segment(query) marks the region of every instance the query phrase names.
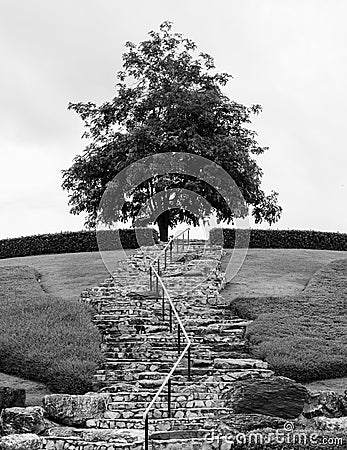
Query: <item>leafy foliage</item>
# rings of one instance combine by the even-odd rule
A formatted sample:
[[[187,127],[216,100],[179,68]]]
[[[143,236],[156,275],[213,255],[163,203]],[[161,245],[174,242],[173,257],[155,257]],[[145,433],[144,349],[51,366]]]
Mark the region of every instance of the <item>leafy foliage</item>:
[[[86,213],[86,226],[95,227],[99,203],[108,184],[121,170],[144,157],[155,154],[169,152],[184,152],[202,156],[220,165],[234,180],[241,191],[247,204],[255,207],[253,212],[257,222],[266,221],[271,224],[280,218],[281,208],[277,203],[277,193],[273,192],[268,196],[260,189],[262,172],[253,155],[261,155],[266,148],[260,146],[256,140],[257,133],[249,128],[252,115],[260,113],[260,105],[245,106],[229,99],[221,90],[232,76],[216,72],[213,58],[205,53],[197,53],[196,43],[171,30],[171,22],[163,22],[158,32],[150,31],[149,39],[137,44],[126,42],[127,51],[123,56],[123,70],[117,74],[117,91],[115,97],[99,106],[91,102],[70,104],[69,108],[79,114],[85,125],[84,137],[90,141],[83,154],[76,157],[72,166],[63,172],[63,188],[69,192],[72,214]],[[134,221],[143,204],[156,193],[174,189],[188,189],[202,195],[211,205],[219,220],[232,221],[238,212],[231,211],[213,187],[202,181],[176,173],[163,175],[157,174],[133,190],[130,201],[126,201],[114,219],[126,221],[130,219]],[[202,201],[198,216],[185,209],[174,208],[156,218],[148,216],[148,222],[156,222],[162,230],[183,221],[196,225],[211,214],[211,209]]]
[[[335,232],[321,232],[309,230],[270,230],[252,229],[250,235],[249,248],[280,248],[295,249],[293,248],[304,249],[331,250],[347,250],[347,234]],[[223,244],[225,248],[233,248],[235,244],[235,229],[229,229],[223,228],[223,243],[220,229],[213,229],[210,233],[210,239],[213,244]],[[241,236],[240,242],[243,242],[242,234],[247,235],[248,231],[236,230]]]

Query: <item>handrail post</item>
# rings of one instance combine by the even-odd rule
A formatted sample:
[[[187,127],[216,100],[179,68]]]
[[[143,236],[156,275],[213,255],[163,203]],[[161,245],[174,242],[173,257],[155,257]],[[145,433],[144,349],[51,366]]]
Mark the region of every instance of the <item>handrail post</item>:
[[[168,386],[168,418],[171,418],[171,379],[169,379],[167,384]]]
[[[159,278],[157,274],[156,276],[156,296],[158,299],[159,295]]]
[[[188,381],[191,381],[191,348],[189,345],[188,352]]]
[[[171,238],[170,245],[170,262],[172,262],[172,258],[173,246],[173,241]]]
[[[149,420],[148,415],[146,415],[145,420],[145,450],[149,450]]]
[[[182,250],[184,253],[184,242],[185,230],[182,234]]]
[[[190,245],[190,229],[187,230],[188,238],[188,248]]]
[[[172,308],[170,304],[170,312],[169,321],[170,333],[172,333]]]
[[[163,288],[162,290],[162,319],[164,323],[165,320],[165,292]]]
[[[160,268],[160,262],[158,258],[157,265],[157,290],[156,288],[157,294],[157,298],[159,298],[159,284]]]
[[[181,340],[181,328],[179,322],[178,324],[178,328],[177,326],[178,332],[178,337],[177,335],[178,341],[178,354],[180,354]]]
[[[152,271],[152,266],[150,266],[150,291],[152,291],[153,287],[153,278],[152,280],[153,276]]]
[[[179,236],[176,240],[177,246],[177,254],[179,251]]]
[[[167,248],[165,248],[164,255],[165,260],[164,265],[164,269],[168,268],[167,267]]]

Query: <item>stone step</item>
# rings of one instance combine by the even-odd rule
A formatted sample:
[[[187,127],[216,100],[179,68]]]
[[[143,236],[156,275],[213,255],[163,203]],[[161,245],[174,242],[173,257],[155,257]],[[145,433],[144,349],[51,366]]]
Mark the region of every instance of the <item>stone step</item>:
[[[95,374],[93,382],[93,386],[95,390],[103,389],[114,386],[117,383],[131,383],[136,385],[139,391],[143,390],[147,391],[152,390],[155,394],[160,387],[161,387],[165,377],[161,377],[157,378],[153,377],[142,378],[130,377],[130,380],[124,378],[120,379],[113,373],[108,372],[103,374]],[[181,382],[185,387],[187,384],[187,376],[175,375],[177,376],[172,377],[172,382],[177,385],[176,389],[178,389],[178,386]],[[203,377],[198,377],[192,376],[191,381],[193,383],[201,383],[206,381],[201,378]],[[221,381],[215,382],[217,384]]]
[[[175,361],[177,360],[177,346],[173,346],[169,349],[164,347],[160,347],[152,348],[148,346],[143,346],[121,347],[111,346],[102,352],[107,360],[116,360],[127,359],[136,361],[145,360],[150,361],[162,359],[166,360]],[[249,354],[245,353],[230,351],[230,352],[222,350],[213,350],[212,346],[201,349],[195,346],[191,348],[191,354],[193,359],[201,359],[202,361],[209,360],[213,360],[216,358],[249,358]]]
[[[163,352],[167,355],[171,353],[177,353],[177,342],[168,343],[166,342],[159,342],[154,343],[142,342],[139,340],[134,341],[122,342],[113,342],[106,341],[106,343],[102,344],[102,348],[105,355],[109,352],[118,354],[124,352],[128,352],[133,349],[144,350],[148,352],[160,352],[161,355]],[[225,353],[230,356],[225,357],[237,357],[233,355],[239,354],[241,358],[243,354],[247,354],[249,347],[249,342],[244,339],[231,342],[224,343],[219,341],[207,344],[200,343],[196,344],[193,341],[191,348],[192,353],[197,352],[201,354],[211,353],[211,355]],[[213,359],[212,355],[209,359]]]
[[[116,321],[112,322],[105,322],[101,324],[98,324],[98,328],[105,334],[115,337],[125,334],[130,334],[143,336],[144,335],[151,334],[166,333],[169,329],[169,325],[164,323],[158,322],[158,324],[140,324],[142,323],[134,324],[128,324],[124,322],[120,321]]]
[[[128,381],[148,379],[154,380],[163,379],[166,372],[153,371],[133,372],[125,372],[122,370],[100,369],[96,371],[96,376],[105,376],[109,379],[120,381]]]
[[[74,449],[103,450],[109,449],[116,450],[143,450],[144,438],[144,430],[139,429],[103,430],[100,428],[83,428],[61,427],[54,427],[49,430],[49,434],[43,437],[43,449],[50,450]]]
[[[160,431],[151,433],[150,438],[153,445],[160,445],[156,448],[168,448],[166,447],[161,447],[160,444],[170,444],[171,446],[175,443],[178,444],[185,440],[188,441],[202,442],[202,443],[206,442],[206,438],[211,435],[210,430],[206,429],[197,428],[195,429],[182,430]],[[192,448],[201,448],[199,447],[189,447]],[[182,448],[181,446],[176,448]]]
[[[203,429],[213,430],[217,423],[215,417],[204,417],[190,418],[185,417],[181,418],[160,418],[156,419],[154,418],[149,421],[149,432],[152,433],[156,431],[183,430],[191,430],[205,428]],[[120,430],[125,429],[138,429],[140,430],[144,429],[144,419],[107,419],[100,418],[94,419],[87,420],[86,425],[88,427],[100,429],[116,429]]]
[[[163,362],[169,362],[174,363],[177,359],[177,349],[173,349],[172,351],[166,351],[163,349],[160,351],[150,351],[146,348],[142,350],[134,350],[134,352],[127,351],[119,352],[106,351],[102,353],[107,361],[118,361],[127,360],[135,362],[140,362],[144,361],[151,362],[155,362],[159,360]]]
[[[274,372],[268,369],[243,369],[237,370],[221,369],[217,370],[213,369],[198,369],[191,369],[191,380],[193,383],[210,381],[221,382],[231,382],[239,380],[252,379],[259,379],[268,378],[274,375]],[[164,380],[167,373],[156,372],[124,373],[123,371],[111,370],[98,370],[94,378],[96,384],[103,387],[118,382],[138,382],[141,387],[148,388],[149,386],[154,389],[159,388]],[[187,382],[187,368],[178,368],[172,378],[173,383]]]
[[[225,407],[201,406],[203,407],[187,407],[177,408],[172,404],[170,417],[169,418],[167,405],[163,405],[163,409],[155,405],[149,412],[149,419],[170,418],[185,418],[194,419],[202,416],[210,418],[215,418],[216,414],[221,415],[230,413],[231,410]],[[104,418],[113,420],[122,419],[138,419],[142,420],[145,412],[146,408],[138,408],[126,409],[120,408],[122,409],[115,409],[104,412]]]
[[[157,360],[172,361],[176,361],[178,356],[178,348],[176,343],[169,348],[161,347],[156,347],[154,348],[144,344],[142,345],[131,345],[129,344],[120,346],[110,345],[104,353],[106,360],[115,362],[123,360],[138,361],[146,360],[150,362]],[[223,359],[228,359],[232,358],[237,359],[249,359],[249,354],[245,352],[247,349],[246,347],[243,352],[227,351],[223,348],[218,348],[214,349],[213,346],[207,346],[200,349],[199,346],[191,346],[191,356],[192,360],[196,361],[198,366],[204,365],[204,361],[206,361],[206,365],[218,358]],[[186,359],[187,355],[183,358]]]
[[[125,297],[114,294],[110,294],[107,296],[89,296],[88,299],[89,303],[97,309],[104,311],[108,309],[113,312],[138,309],[149,309],[161,308],[162,293],[161,291],[157,297],[149,298],[141,295],[131,298],[129,295]],[[206,293],[206,300],[216,299],[224,303],[211,304],[207,306],[203,306],[201,303],[201,298],[200,294],[186,302],[183,297],[184,290],[177,292],[169,292],[173,302],[177,308],[186,308],[188,315],[211,317],[209,314],[217,314],[220,309],[224,308],[228,308],[228,304],[220,297],[214,293],[209,299]],[[231,310],[226,309],[225,313],[229,316],[235,317]],[[168,303],[166,300],[165,305],[168,310]],[[209,307],[212,310],[209,312]]]
[[[151,361],[141,360],[137,361],[131,360],[114,360],[108,359],[102,363],[100,370],[105,370],[109,369],[114,370],[124,371],[155,372],[162,372],[166,373],[170,371],[173,365],[171,361]]]
[[[206,439],[212,434],[206,431],[199,431],[198,437],[194,437],[194,434],[191,434],[182,432],[173,432],[172,435],[164,434],[162,435],[167,437],[167,439],[161,438],[159,433],[156,439],[151,439],[151,450],[165,450],[169,449],[182,450],[190,449],[217,450],[232,449],[231,444],[225,442],[221,439],[210,442]],[[182,437],[180,440],[180,435]]]
[[[148,404],[152,401],[153,397],[153,392],[147,391],[135,391],[131,392],[125,391],[119,391],[110,395],[111,399],[107,405],[118,404],[127,404],[132,402],[144,404]],[[187,391],[184,390],[179,392],[171,391],[171,398],[172,402],[176,402],[201,401],[199,400],[205,401],[209,400],[216,401],[218,397],[215,392],[201,392],[197,390],[198,386],[197,388],[193,390],[191,389]],[[158,402],[167,404],[167,393],[158,397]]]
[[[165,343],[167,342],[171,343],[175,342],[177,338],[176,331],[171,333],[167,330],[163,329],[160,333],[155,331],[156,327],[152,327],[147,335],[135,333],[127,333],[119,336],[116,332],[111,334],[105,334],[104,340],[106,343],[111,342],[124,342],[128,343],[147,340],[153,342]],[[214,342],[221,343],[226,343],[231,344],[235,342],[235,336],[231,333],[226,333],[224,336],[223,333],[217,333],[212,329],[211,332],[204,335],[198,335],[191,333],[189,337],[192,341],[193,344]],[[158,330],[162,328],[159,326]],[[244,331],[241,328],[240,331]],[[236,330],[232,330],[233,332]]]
[[[136,333],[128,334],[128,333],[120,336],[113,334],[106,334],[104,338],[104,342],[107,343],[138,344],[139,342],[141,343],[168,344],[175,345],[177,339],[176,335],[165,333],[157,334],[159,333],[149,333],[146,335]],[[200,337],[199,341],[203,340]]]

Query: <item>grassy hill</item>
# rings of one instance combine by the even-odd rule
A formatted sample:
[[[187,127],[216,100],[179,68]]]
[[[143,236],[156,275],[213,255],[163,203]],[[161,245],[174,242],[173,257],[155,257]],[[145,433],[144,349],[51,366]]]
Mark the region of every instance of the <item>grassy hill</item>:
[[[109,274],[101,257],[99,252],[84,252],[81,253],[44,255],[21,257],[0,260],[0,267],[4,266],[7,267],[25,265],[33,268],[39,273],[40,281],[43,290],[47,293],[67,299],[77,300],[82,290],[88,287],[92,287],[97,285],[105,279]],[[116,268],[116,264],[124,255],[124,251],[115,251],[111,252],[104,252],[103,257],[111,270]],[[129,253],[134,250],[126,250],[125,253]]]
[[[1,334],[0,349],[0,371],[44,382],[54,391],[59,391],[62,384],[70,383],[71,391],[81,391],[88,388],[91,376],[97,364],[99,355],[99,335],[91,325],[87,309],[76,301],[83,288],[98,285],[108,274],[99,252],[24,257],[0,260],[0,326],[5,332]],[[340,362],[344,354],[341,347],[345,342],[341,336],[341,327],[346,325],[340,318],[346,317],[340,307],[336,316],[329,314],[337,308],[333,300],[339,297],[342,286],[328,296],[330,304],[325,302],[327,291],[316,301],[317,291],[322,292],[326,287],[316,282],[314,294],[312,288],[314,280],[319,280],[320,274],[309,283],[314,274],[334,260],[347,258],[347,252],[318,250],[250,249],[243,266],[235,278],[228,284],[223,293],[240,313],[257,318],[249,331],[254,353],[268,360],[278,371],[302,380],[324,378],[342,374]],[[314,365],[318,353],[311,351],[321,340],[320,352],[329,355],[337,354],[337,358],[324,359],[324,363],[332,364],[333,369],[321,370],[321,363]],[[304,309],[312,318],[293,328],[293,318],[301,315]],[[108,257],[108,266],[111,267],[125,254],[113,251]],[[328,313],[325,332],[318,333],[320,326],[311,327]],[[340,273],[343,279],[347,269],[341,261]],[[306,294],[310,294],[310,308],[305,308]],[[307,340],[307,333],[311,334],[311,328],[316,335]],[[55,372],[47,371],[47,364],[51,364]],[[340,337],[336,340],[326,339],[335,334]],[[303,292],[304,286],[310,286],[311,291]],[[306,369],[307,365],[311,367],[309,377]],[[81,375],[81,379],[75,379],[74,374]],[[282,333],[282,340],[278,342],[278,335]],[[324,302],[330,306],[323,310]],[[63,373],[70,374],[64,379]],[[19,268],[18,264],[28,266]],[[284,347],[287,341],[291,343]]]

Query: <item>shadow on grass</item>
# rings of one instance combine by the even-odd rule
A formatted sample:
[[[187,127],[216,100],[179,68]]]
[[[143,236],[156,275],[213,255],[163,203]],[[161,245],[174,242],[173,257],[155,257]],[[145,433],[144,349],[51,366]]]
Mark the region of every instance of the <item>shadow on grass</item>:
[[[289,377],[301,382],[306,382],[331,378],[347,376],[347,260],[342,259],[332,262],[316,273],[311,279],[300,295],[280,297],[257,297],[237,298],[231,301],[230,307],[241,317],[254,320],[247,330],[247,336],[250,341],[253,355],[267,361],[277,374]]]
[[[37,282],[38,274],[34,269],[24,266],[0,267],[0,371],[10,375],[14,375],[46,384],[52,392],[83,393],[92,389],[92,378],[101,360],[101,353],[99,347],[100,337],[98,332],[91,322],[91,310],[79,302],[64,299],[46,294]]]

